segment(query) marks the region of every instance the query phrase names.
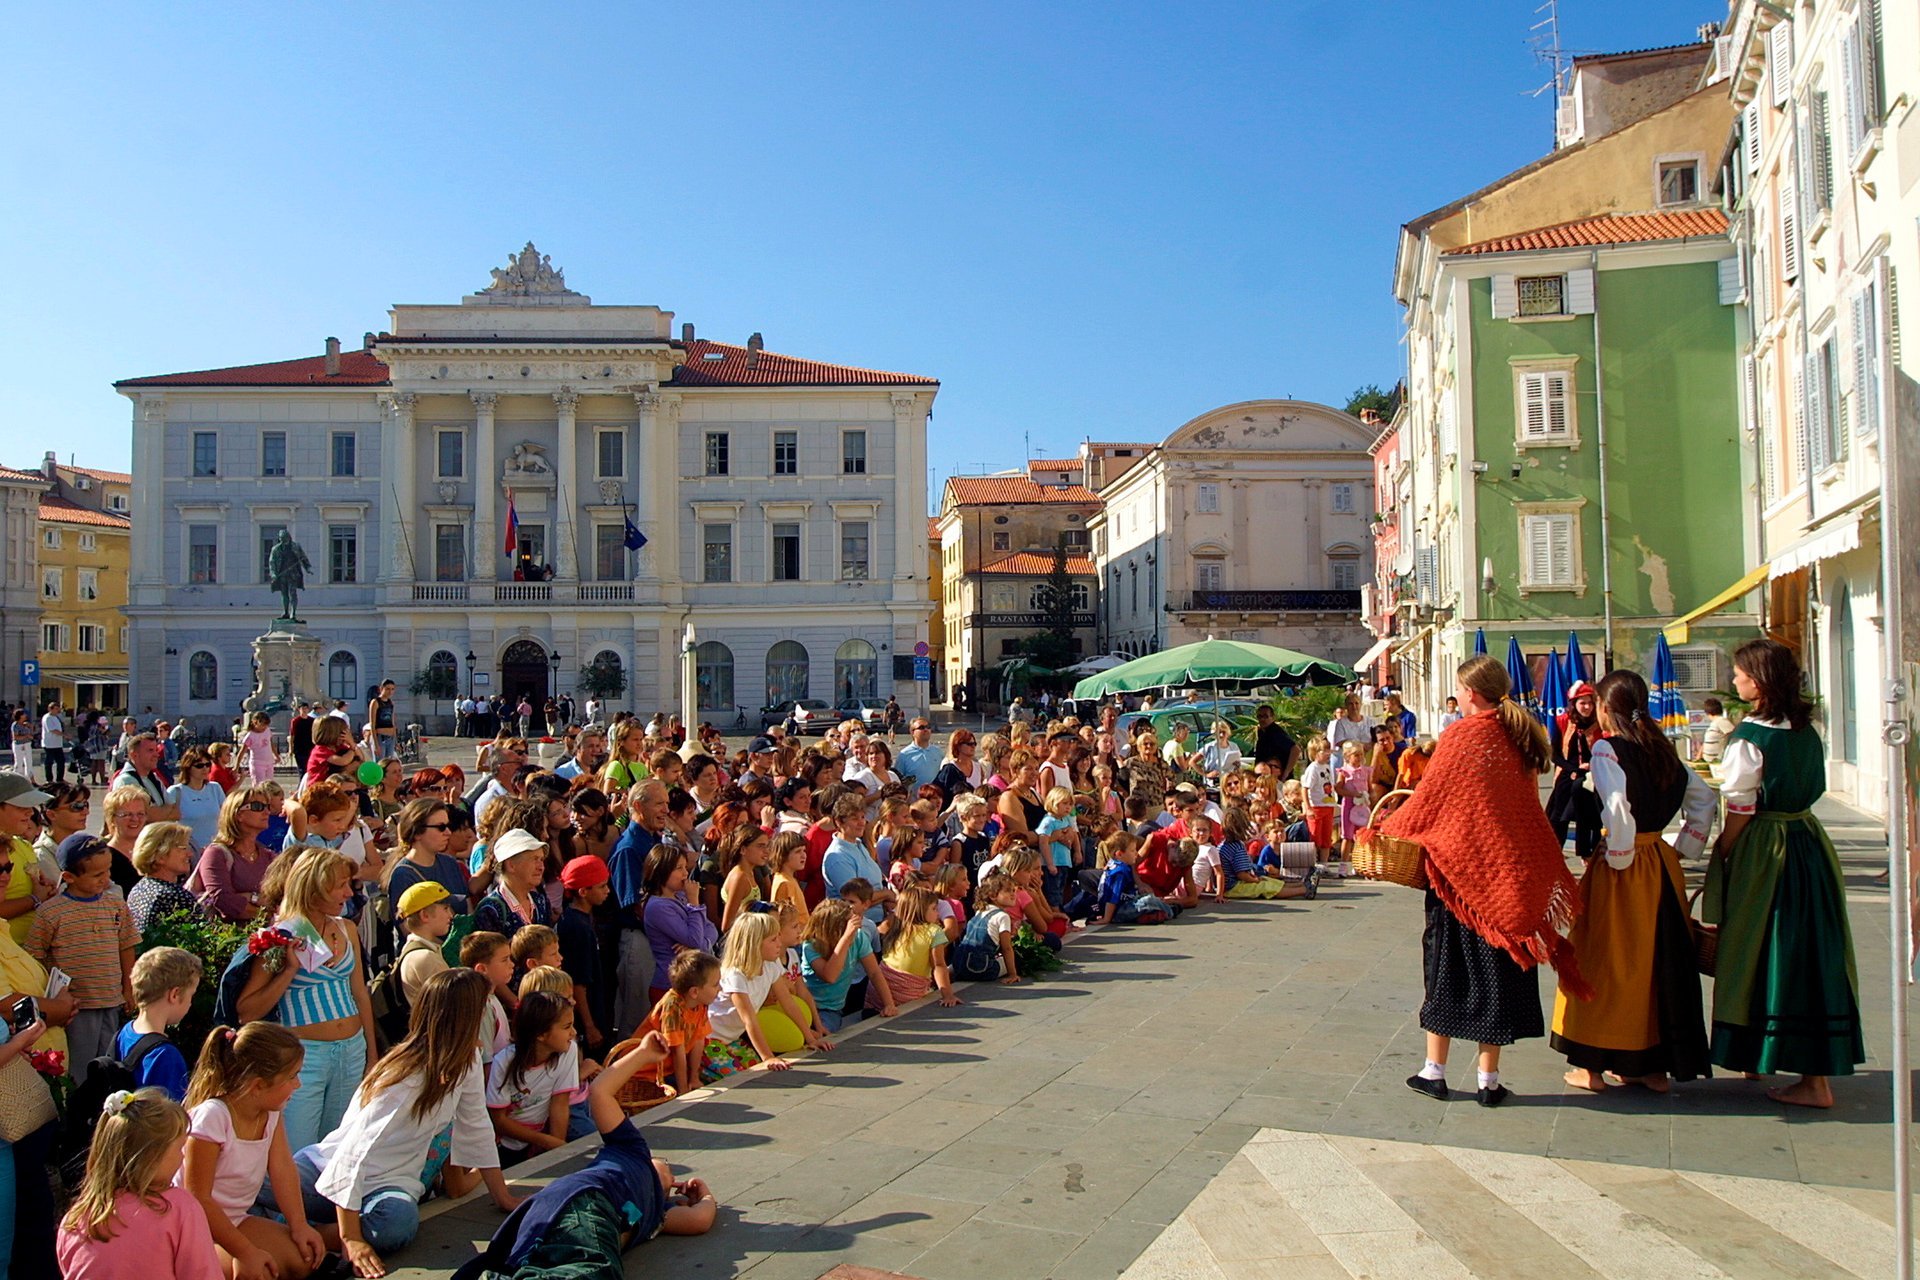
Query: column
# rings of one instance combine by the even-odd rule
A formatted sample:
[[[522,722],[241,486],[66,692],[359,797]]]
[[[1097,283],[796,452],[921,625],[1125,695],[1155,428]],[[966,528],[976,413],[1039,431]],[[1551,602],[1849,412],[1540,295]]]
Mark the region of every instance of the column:
[[[894,520],[893,561],[894,600],[915,599],[910,582],[923,571],[926,542],[925,410],[917,395],[896,393],[890,397],[894,423],[894,475],[892,499]]]
[[[133,586],[165,589],[167,578],[163,555],[166,540],[163,532],[172,521],[165,507],[165,436],[167,409],[164,395],[140,395],[135,420],[135,440],[131,516],[142,535],[131,538]],[[158,604],[160,599],[142,600],[136,590],[133,603]],[[180,568],[180,580],[185,581],[185,553],[183,549]],[[32,585],[37,595],[38,583]]]
[[[415,407],[418,396],[408,391],[380,397],[381,406],[388,419],[383,437],[380,529],[386,552],[380,581],[394,583],[410,583],[422,577],[417,568],[419,553],[415,541],[417,531],[412,520],[417,498],[415,491]]]
[[[563,386],[552,393],[557,407],[557,436],[558,440],[557,477],[558,481],[555,502],[555,535],[558,540],[557,576],[560,580],[573,581],[579,577],[577,561],[578,523],[581,496],[576,490],[578,481],[576,415],[578,394],[572,387]]]
[[[634,393],[638,417],[636,456],[643,482],[636,486],[637,524],[648,541],[638,558],[637,580],[649,584],[652,594],[659,600],[678,600],[680,588],[679,562],[680,516],[677,505],[679,397],[648,390]]]
[[[494,417],[497,393],[486,391],[469,392],[476,411],[473,455],[470,461],[474,484],[473,550],[468,580],[492,583],[497,580],[500,552],[495,530],[497,480],[495,454]]]

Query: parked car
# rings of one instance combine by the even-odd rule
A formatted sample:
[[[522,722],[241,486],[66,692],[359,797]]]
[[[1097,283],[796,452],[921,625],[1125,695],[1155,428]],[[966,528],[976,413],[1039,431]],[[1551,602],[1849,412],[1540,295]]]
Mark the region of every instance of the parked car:
[[[859,699],[843,700],[833,708],[837,723],[841,721],[857,719],[871,732],[884,727],[885,704],[872,704]]]
[[[809,698],[797,700],[789,705],[785,719],[791,731],[797,734],[824,734],[839,722],[832,706],[823,699]]]
[[[1116,729],[1125,739],[1130,740],[1141,721],[1150,724],[1162,746],[1172,737],[1175,722],[1188,725],[1190,750],[1197,750],[1211,739],[1213,722],[1224,718],[1236,727],[1231,739],[1246,753],[1252,750],[1252,734],[1246,727],[1259,703],[1250,699],[1223,699],[1199,703],[1174,703],[1145,711],[1127,712],[1117,718]]]

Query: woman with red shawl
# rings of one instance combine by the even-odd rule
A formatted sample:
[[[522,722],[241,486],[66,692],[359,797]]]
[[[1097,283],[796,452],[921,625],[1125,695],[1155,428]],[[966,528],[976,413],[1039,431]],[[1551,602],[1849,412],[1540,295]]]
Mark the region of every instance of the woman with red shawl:
[[[1428,887],[1423,948],[1425,995],[1419,1019],[1426,1036],[1426,1063],[1407,1083],[1412,1089],[1442,1101],[1450,1096],[1444,1073],[1452,1038],[1478,1042],[1478,1103],[1498,1107],[1510,1094],[1497,1075],[1502,1046],[1545,1034],[1535,966],[1546,960],[1559,971],[1562,986],[1577,996],[1590,995],[1580,977],[1571,946],[1563,934],[1580,908],[1579,886],[1569,873],[1538,797],[1537,777],[1551,765],[1546,732],[1532,715],[1508,697],[1511,683],[1502,664],[1482,654],[1458,667],[1455,692],[1465,717],[1439,739],[1419,790],[1379,828],[1382,833],[1421,844]]]

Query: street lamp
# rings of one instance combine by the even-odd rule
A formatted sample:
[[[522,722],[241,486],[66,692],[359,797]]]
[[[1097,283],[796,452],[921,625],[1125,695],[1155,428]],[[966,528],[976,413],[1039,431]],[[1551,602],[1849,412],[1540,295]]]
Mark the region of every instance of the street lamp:
[[[474,689],[474,678],[475,666],[478,660],[477,655],[470,649],[465,656],[468,673],[468,700],[472,701]]]

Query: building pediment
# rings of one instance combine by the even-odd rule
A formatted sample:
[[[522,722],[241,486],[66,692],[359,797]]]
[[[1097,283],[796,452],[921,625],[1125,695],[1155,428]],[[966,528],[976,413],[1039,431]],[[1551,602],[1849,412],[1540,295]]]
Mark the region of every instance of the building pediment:
[[[1230,452],[1365,453],[1380,431],[1331,406],[1294,400],[1259,400],[1223,406],[1198,416],[1171,433],[1162,450],[1200,450]]]

